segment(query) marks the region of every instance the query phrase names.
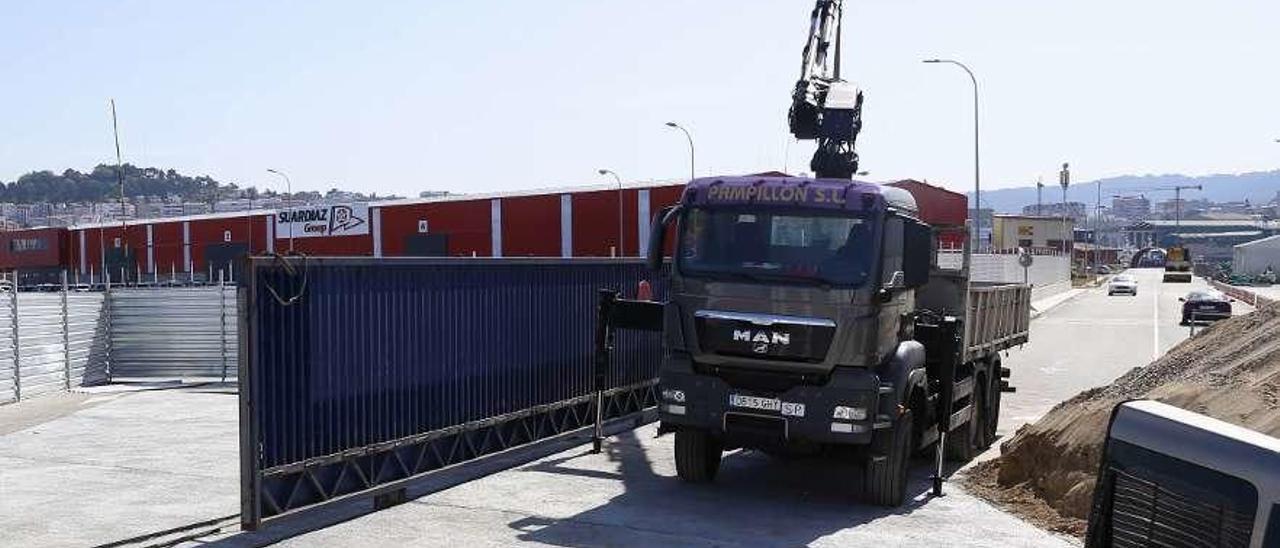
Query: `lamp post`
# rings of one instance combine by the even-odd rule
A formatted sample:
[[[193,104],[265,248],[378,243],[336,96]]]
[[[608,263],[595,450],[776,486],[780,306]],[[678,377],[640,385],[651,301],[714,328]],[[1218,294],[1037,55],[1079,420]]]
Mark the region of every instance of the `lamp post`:
[[[684,133],[688,142],[690,151],[690,181],[696,177],[696,160],[694,144],[693,140],[688,130],[675,122],[666,122],[666,126],[677,129]]]
[[[605,169],[599,169],[598,172],[601,175],[610,175],[615,179],[618,188],[617,192],[618,212],[618,258],[625,256],[623,239],[624,235],[623,204],[623,193],[622,182],[619,176],[611,170]]]
[[[936,64],[953,64],[964,70],[971,80],[973,86],[974,116],[974,189],[975,200],[974,231],[980,247],[981,243],[980,168],[979,99],[978,83],[974,74],[967,66],[958,61],[947,59],[926,59],[923,63]]]
[[[269,168],[266,170],[281,177],[285,180],[286,184],[285,210],[288,211],[291,205],[291,181],[288,176],[284,173],[275,169]],[[288,239],[290,252],[294,252],[293,231],[293,222],[288,223],[289,232]]]

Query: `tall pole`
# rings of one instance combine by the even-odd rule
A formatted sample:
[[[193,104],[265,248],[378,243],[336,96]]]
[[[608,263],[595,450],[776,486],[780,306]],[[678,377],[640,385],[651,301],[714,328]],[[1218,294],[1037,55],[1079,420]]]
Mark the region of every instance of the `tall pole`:
[[[1070,180],[1069,164],[1064,162],[1060,174],[1060,184],[1063,196],[1061,213],[1062,217],[1063,244],[1061,249],[1065,253],[1070,253],[1070,262],[1074,263],[1073,250],[1067,250],[1067,244],[1068,238],[1074,243],[1074,234],[1068,234],[1067,217],[1067,192]]]
[[[129,256],[128,249],[127,226],[125,208],[126,204],[122,166],[122,157],[119,139],[118,124],[114,99],[112,98],[110,102],[113,126],[113,134],[116,154],[117,158],[116,171],[118,183],[118,194],[120,205],[120,209],[118,217],[121,225],[121,248],[126,260]]]
[[[1096,182],[1097,190],[1097,195],[1095,204],[1094,243],[1093,249],[1094,267],[1094,272],[1095,280],[1098,276],[1099,272],[1101,233],[1101,180]]]
[[[619,176],[613,171],[606,169],[598,169],[599,175],[612,175],[617,184],[618,222],[618,257],[625,257],[624,246],[624,232],[625,234],[623,215],[623,191],[622,182]]]
[[[963,69],[969,77],[973,85],[974,147],[974,193],[975,199],[974,230],[979,242],[979,249],[981,245],[980,168],[979,98],[979,92],[978,83],[974,74],[967,66],[958,61],[947,59],[929,59],[922,62],[927,63],[936,63],[953,64]]]
[[[696,178],[696,160],[694,144],[692,137],[688,130],[675,122],[667,122],[665,125],[672,128],[678,129],[683,132],[687,139],[690,151],[690,180]]]
[[[1038,176],[1036,186],[1037,190],[1037,194],[1036,215],[1039,216],[1043,215],[1042,210],[1042,191],[1044,187],[1042,180]]]
[[[286,212],[290,210],[291,204],[291,197],[292,193],[291,188],[291,181],[286,173],[270,168],[266,170],[281,177],[285,180],[287,192],[285,198],[285,208]],[[294,252],[293,231],[293,224],[292,219],[289,219],[288,228],[288,243],[290,252]]]

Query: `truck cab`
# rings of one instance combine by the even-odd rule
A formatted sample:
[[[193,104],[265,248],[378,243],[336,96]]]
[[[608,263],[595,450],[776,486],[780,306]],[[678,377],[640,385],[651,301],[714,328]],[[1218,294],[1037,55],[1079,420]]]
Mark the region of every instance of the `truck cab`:
[[[724,177],[693,180],[676,207],[663,213],[650,238],[650,266],[659,267],[667,229],[675,230],[675,255],[670,265],[670,298],[664,310],[666,357],[661,369],[659,413],[663,430],[676,432],[676,465],[681,479],[696,482],[713,480],[724,448],[745,447],[776,451],[846,447],[866,462],[864,478],[872,501],[893,506],[902,502],[907,460],[916,449],[938,441],[945,430],[932,427],[939,417],[952,415],[936,403],[952,399],[956,382],[939,383],[938,378],[954,379],[962,350],[967,270],[948,278],[930,275],[935,269],[935,229],[921,220],[913,194],[901,188],[847,180],[782,177]],[[977,423],[978,413],[972,412],[957,423]],[[967,395],[976,394],[970,371]],[[921,310],[927,302],[937,311]]]

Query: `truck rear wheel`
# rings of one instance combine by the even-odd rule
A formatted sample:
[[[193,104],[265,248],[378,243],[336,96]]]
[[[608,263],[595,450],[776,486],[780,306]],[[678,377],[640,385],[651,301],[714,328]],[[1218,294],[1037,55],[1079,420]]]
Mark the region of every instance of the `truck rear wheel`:
[[[992,379],[984,396],[985,410],[984,433],[985,437],[982,441],[982,446],[984,450],[994,443],[997,437],[998,426],[1002,395],[1000,388],[999,362],[994,362]]]
[[[912,451],[913,430],[914,426],[911,410],[906,410],[897,419],[891,430],[884,432],[874,438],[871,446],[872,458],[868,458],[863,471],[863,482],[864,498],[868,503],[880,506],[893,507],[901,505],[904,500],[907,486],[909,464]],[[881,455],[885,458],[874,458]]]
[[[692,483],[704,483],[712,481],[716,475],[720,465],[723,447],[721,443],[704,430],[688,428],[681,428],[675,432],[675,454],[677,474],[684,481]]]

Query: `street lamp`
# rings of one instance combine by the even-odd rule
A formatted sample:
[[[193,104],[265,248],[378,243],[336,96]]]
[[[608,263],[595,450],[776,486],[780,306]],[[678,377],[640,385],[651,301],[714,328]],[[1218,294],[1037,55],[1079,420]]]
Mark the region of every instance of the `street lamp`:
[[[944,64],[953,64],[963,69],[968,75],[973,85],[974,99],[974,142],[975,200],[974,231],[980,246],[981,242],[981,236],[980,225],[981,221],[980,194],[979,113],[979,106],[978,83],[973,73],[967,66],[960,62],[948,59],[927,59],[922,62],[933,64],[939,63]]]
[[[696,169],[694,144],[691,136],[688,130],[675,122],[666,122],[666,126],[680,130],[686,136],[690,150],[690,170],[691,168],[690,180],[696,177]]]
[[[275,169],[269,168],[266,170],[285,179],[287,191],[285,199],[285,207],[286,213],[290,208],[291,192],[291,181],[288,176],[284,173]],[[289,234],[288,239],[290,252],[294,252],[293,233],[293,222],[288,223]]]
[[[623,204],[623,193],[622,182],[619,176],[613,171],[606,169],[599,169],[598,172],[601,175],[610,175],[615,179],[618,189],[617,193],[618,211],[618,256],[621,257],[625,256],[623,239],[624,235]]]

